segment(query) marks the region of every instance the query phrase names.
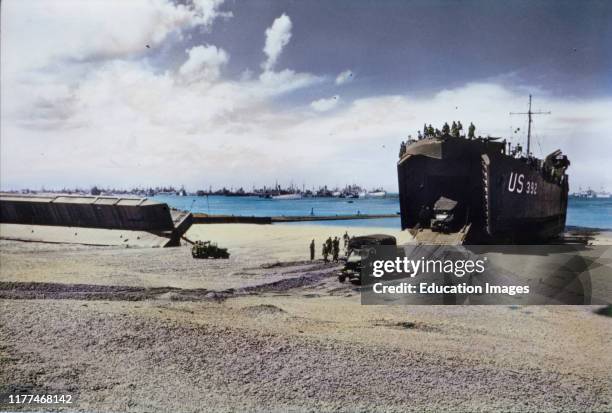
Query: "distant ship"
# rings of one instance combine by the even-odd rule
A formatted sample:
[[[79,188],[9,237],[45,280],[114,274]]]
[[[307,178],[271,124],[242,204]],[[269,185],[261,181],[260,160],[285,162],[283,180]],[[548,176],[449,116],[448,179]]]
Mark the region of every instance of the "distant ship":
[[[294,200],[303,198],[301,193],[290,193],[288,194],[284,194],[274,195],[270,198],[277,200]]]
[[[595,192],[595,197],[598,198],[605,198],[603,199],[611,198],[612,196],[612,194],[611,193],[604,190],[603,188],[603,186],[599,192]]]
[[[398,173],[401,221],[402,229],[408,229],[422,242],[445,243],[526,243],[549,239],[558,236],[565,228],[568,193],[568,177],[566,170],[571,162],[558,149],[543,160],[533,157],[530,152],[530,136],[532,115],[540,112],[532,112],[530,95],[528,115],[527,152],[523,153],[519,144],[513,148],[500,138],[475,137],[472,124],[468,136],[460,136],[459,132],[427,134],[417,140],[413,139],[402,146],[397,167]]]
[[[572,197],[579,198],[591,198],[595,197],[595,192],[590,189],[584,190],[581,188],[579,188],[578,192],[574,192],[572,195]]]
[[[604,199],[611,198],[612,194],[602,189],[601,191],[597,192],[590,188],[583,190],[580,188],[578,192],[573,193],[572,196],[575,198],[587,198],[591,199],[596,198],[600,198]]]
[[[368,192],[367,191],[366,197],[371,198],[383,198],[385,197],[387,193],[383,189],[379,188],[372,191]]]

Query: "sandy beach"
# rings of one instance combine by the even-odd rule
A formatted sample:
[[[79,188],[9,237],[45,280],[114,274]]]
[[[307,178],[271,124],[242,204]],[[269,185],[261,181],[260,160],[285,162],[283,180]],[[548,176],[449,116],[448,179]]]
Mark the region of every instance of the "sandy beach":
[[[103,247],[0,241],[0,394],[40,392],[75,395],[75,404],[52,409],[76,411],[310,411],[582,411],[605,412],[612,408],[611,318],[595,314],[596,306],[361,306],[358,288],[336,281],[337,264],[308,260],[308,242],[315,237],[318,251],[326,236],[341,236],[347,228],[315,225],[194,225],[186,235],[191,239],[211,239],[230,250],[230,260],[192,260],[189,246],[163,249]],[[351,228],[348,234],[385,233],[395,235],[404,243],[410,235],[385,229]],[[45,406],[3,405],[0,409],[43,410]]]

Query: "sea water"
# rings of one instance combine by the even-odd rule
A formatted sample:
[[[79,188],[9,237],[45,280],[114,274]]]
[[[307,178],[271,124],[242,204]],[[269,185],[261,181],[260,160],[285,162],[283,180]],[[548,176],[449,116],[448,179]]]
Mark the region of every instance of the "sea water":
[[[153,198],[159,201],[166,202],[171,207],[187,211],[211,214],[243,216],[323,216],[368,214],[392,214],[397,216],[392,218],[362,219],[330,221],[316,221],[315,224],[356,227],[378,227],[397,228],[401,227],[399,215],[399,198],[395,193],[382,198],[361,198],[357,199],[335,198],[306,198],[294,200],[278,200],[249,196],[219,196],[215,195],[196,197],[188,196],[158,195]],[[567,225],[571,226],[612,229],[612,198],[599,198],[587,199],[570,197],[568,205]],[[314,222],[296,222],[287,225],[312,225]]]
[[[572,226],[607,229],[612,229],[612,198],[579,198],[569,197],[566,225]]]

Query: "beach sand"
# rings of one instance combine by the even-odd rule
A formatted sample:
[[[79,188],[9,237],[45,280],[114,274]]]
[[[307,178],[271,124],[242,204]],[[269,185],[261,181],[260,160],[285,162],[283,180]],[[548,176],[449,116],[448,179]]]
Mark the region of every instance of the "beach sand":
[[[388,234],[396,237],[398,244],[406,243],[413,239],[409,232],[390,228],[335,226],[324,225],[284,224],[265,225],[247,224],[215,224],[211,225],[193,225],[186,235],[189,239],[211,239],[228,248],[248,260],[256,257],[260,257],[266,260],[300,260],[309,258],[309,245],[311,240],[315,239],[317,258],[321,258],[321,248],[324,241],[329,237],[337,237],[341,239],[345,232],[352,236],[372,234]]]
[[[304,411],[590,411],[612,410],[611,318],[595,314],[596,306],[362,306],[357,287],[336,281],[337,264],[307,261],[309,241],[315,237],[318,251],[326,236],[342,236],[344,227],[312,225],[225,225],[195,225],[186,235],[191,239],[213,240],[232,253],[230,260],[192,260],[189,246],[164,249],[101,247],[0,241],[0,363],[0,396],[9,392],[73,394],[77,400],[68,410],[91,411]],[[397,236],[402,243],[410,236],[389,229],[351,228],[348,234],[384,233]],[[40,406],[0,405],[0,409],[39,410]]]

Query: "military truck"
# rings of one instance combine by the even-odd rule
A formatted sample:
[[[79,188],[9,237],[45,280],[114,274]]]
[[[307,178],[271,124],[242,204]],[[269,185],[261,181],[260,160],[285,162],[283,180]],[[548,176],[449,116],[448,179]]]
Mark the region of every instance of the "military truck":
[[[396,238],[390,235],[382,234],[374,234],[364,236],[352,237],[349,241],[347,248],[347,256],[345,265],[338,276],[338,280],[342,283],[348,280],[355,284],[361,284],[361,279],[362,263],[373,250],[373,247],[384,245],[394,246],[397,245]]]
[[[217,244],[213,243],[210,241],[196,241],[192,247],[192,258],[205,259],[211,258],[216,259],[218,258],[223,259],[228,259],[230,255],[227,249],[218,247]]]
[[[448,233],[458,229],[457,219],[459,214],[458,207],[458,203],[455,201],[445,197],[441,197],[435,202],[433,211],[434,215],[430,223],[430,228],[434,231],[445,233]]]

